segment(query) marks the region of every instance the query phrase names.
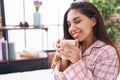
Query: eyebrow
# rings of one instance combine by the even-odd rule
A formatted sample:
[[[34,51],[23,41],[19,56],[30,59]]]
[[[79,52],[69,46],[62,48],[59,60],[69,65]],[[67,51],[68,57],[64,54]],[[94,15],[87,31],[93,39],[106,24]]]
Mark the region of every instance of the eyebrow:
[[[79,16],[72,19],[75,20],[81,17]],[[67,22],[69,22],[68,20]]]
[[[75,20],[81,17],[78,17],[80,16],[73,18],[73,20]]]

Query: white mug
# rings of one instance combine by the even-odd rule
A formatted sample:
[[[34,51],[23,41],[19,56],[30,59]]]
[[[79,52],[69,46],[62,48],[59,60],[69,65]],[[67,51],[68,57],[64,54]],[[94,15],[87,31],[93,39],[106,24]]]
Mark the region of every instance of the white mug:
[[[75,45],[75,40],[60,40],[60,44],[62,44],[66,43],[66,42],[71,44],[74,45]],[[60,57],[63,59],[67,59],[65,57],[61,55]]]

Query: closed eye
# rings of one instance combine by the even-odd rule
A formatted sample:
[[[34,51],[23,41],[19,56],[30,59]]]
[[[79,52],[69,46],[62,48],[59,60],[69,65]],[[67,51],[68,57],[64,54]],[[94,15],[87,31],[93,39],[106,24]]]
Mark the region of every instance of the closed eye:
[[[77,17],[73,19],[74,21],[74,23],[78,24],[79,23],[83,20],[79,17]]]
[[[72,23],[70,21],[67,21],[68,26],[69,28],[73,22],[73,24],[78,24],[83,20],[79,17],[75,17],[75,19],[74,17]]]
[[[74,22],[77,24],[81,22],[83,20],[75,20]]]

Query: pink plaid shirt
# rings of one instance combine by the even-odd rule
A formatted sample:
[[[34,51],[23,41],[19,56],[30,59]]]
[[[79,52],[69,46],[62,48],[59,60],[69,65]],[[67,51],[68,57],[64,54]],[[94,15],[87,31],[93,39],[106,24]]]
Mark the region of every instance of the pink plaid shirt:
[[[65,70],[62,72],[59,71],[59,66],[60,62],[57,63],[59,64],[57,64],[54,72],[54,76],[55,80],[116,80],[118,73],[118,65],[119,63],[118,58],[116,52],[116,50],[111,46],[99,40],[96,41],[96,42],[85,51],[83,55],[81,54],[79,55],[82,55],[82,59],[81,59],[77,62],[71,65]]]

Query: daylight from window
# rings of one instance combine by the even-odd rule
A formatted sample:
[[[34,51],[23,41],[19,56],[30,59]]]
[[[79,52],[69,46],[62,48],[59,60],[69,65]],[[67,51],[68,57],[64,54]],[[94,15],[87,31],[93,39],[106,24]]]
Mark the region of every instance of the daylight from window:
[[[42,6],[40,8],[39,13],[41,14],[40,23],[48,28],[48,30],[39,30],[41,29],[35,30],[9,30],[8,34],[9,36],[9,42],[14,42],[16,47],[15,47],[17,52],[18,52],[25,49],[32,50],[54,50],[53,44],[55,43],[58,38],[62,38],[63,36],[63,30],[62,26],[63,22],[63,17],[66,10],[69,6],[72,1],[73,3],[73,0],[40,0],[38,1],[42,1]],[[18,24],[22,21],[27,21],[29,25],[33,25],[33,14],[35,11],[34,3],[32,2],[35,0],[4,0],[5,16],[6,26],[11,26],[20,25]]]

